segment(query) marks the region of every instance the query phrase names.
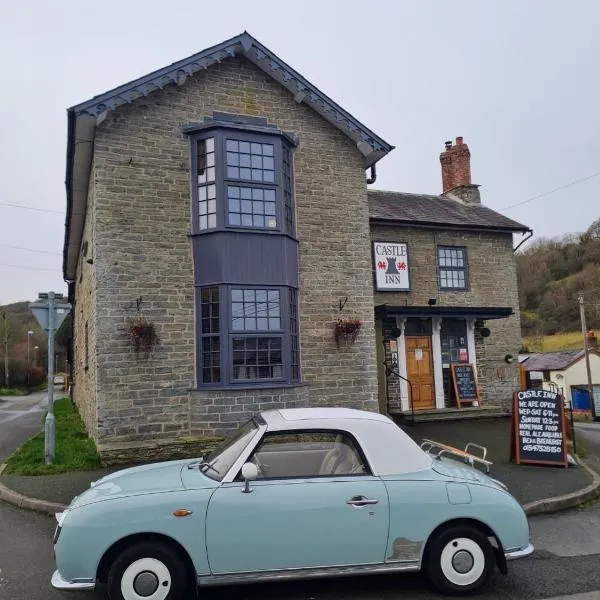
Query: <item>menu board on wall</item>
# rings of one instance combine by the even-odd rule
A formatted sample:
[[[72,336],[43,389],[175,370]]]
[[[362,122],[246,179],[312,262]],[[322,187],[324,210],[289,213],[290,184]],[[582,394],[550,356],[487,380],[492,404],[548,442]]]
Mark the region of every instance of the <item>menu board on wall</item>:
[[[529,389],[514,393],[513,402],[512,431],[512,456],[517,464],[525,463],[568,466],[566,432],[563,397],[556,392],[539,389]]]
[[[474,365],[470,364],[451,364],[451,370],[456,400],[459,408],[463,402],[467,403],[479,402],[479,392],[475,374]]]

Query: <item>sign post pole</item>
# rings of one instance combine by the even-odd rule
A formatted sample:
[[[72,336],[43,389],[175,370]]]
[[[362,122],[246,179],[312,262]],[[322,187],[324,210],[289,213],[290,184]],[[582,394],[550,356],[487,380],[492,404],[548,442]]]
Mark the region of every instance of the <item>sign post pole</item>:
[[[54,292],[49,292],[48,295],[48,409],[45,421],[45,460],[46,464],[50,464],[54,461],[55,455],[55,422],[53,400],[54,376]]]
[[[63,295],[52,292],[38,294],[38,301],[28,305],[41,327],[46,333],[48,337],[48,408],[45,420],[45,434],[44,455],[45,463],[50,464],[55,460],[55,423],[53,389],[54,391],[54,379],[55,357],[54,351],[55,339],[55,333],[71,310],[71,305],[63,301]]]

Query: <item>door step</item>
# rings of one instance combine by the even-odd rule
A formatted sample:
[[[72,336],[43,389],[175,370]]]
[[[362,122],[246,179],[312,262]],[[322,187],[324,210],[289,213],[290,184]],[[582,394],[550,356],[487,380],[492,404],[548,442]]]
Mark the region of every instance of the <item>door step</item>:
[[[424,410],[414,411],[414,423],[466,420],[497,418],[506,417],[511,414],[505,411],[499,406],[487,406],[483,407],[447,408],[440,409]],[[390,408],[389,415],[396,420],[403,422],[413,422],[412,413]]]

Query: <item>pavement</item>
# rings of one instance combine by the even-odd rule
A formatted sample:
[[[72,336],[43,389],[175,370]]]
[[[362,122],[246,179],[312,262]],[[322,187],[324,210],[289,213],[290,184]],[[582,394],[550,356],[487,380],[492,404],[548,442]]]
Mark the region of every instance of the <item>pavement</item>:
[[[425,437],[460,448],[470,441],[483,445],[488,448],[488,457],[493,463],[490,475],[506,484],[509,490],[524,507],[528,515],[567,509],[600,495],[600,476],[583,464],[567,468],[549,466],[517,465],[510,461],[510,419],[498,418],[494,419],[455,421],[401,425],[407,434],[419,443]],[[120,466],[93,471],[41,476],[21,476],[0,474],[0,498],[13,504],[51,514],[70,502],[72,498],[88,488],[91,482],[107,474],[126,467]],[[588,454],[600,474],[600,422],[578,426],[577,437],[581,436],[584,445],[589,445]],[[38,504],[31,499],[39,499]]]

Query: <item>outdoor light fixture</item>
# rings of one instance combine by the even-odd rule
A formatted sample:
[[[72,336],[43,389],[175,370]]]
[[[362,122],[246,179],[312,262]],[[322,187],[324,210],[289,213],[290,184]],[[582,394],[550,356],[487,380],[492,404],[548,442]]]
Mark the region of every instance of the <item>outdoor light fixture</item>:
[[[437,301],[437,299],[435,298],[429,298],[428,303],[429,306],[433,306],[436,305]]]
[[[396,326],[395,326],[391,328],[390,333],[392,339],[396,339],[396,338],[400,337],[401,333],[401,329]]]
[[[486,338],[490,336],[491,334],[491,333],[490,329],[486,327],[482,327],[480,330],[480,333],[483,338]]]
[[[512,354],[506,354],[504,358],[504,359],[507,364],[511,364],[514,360],[514,358]]]

